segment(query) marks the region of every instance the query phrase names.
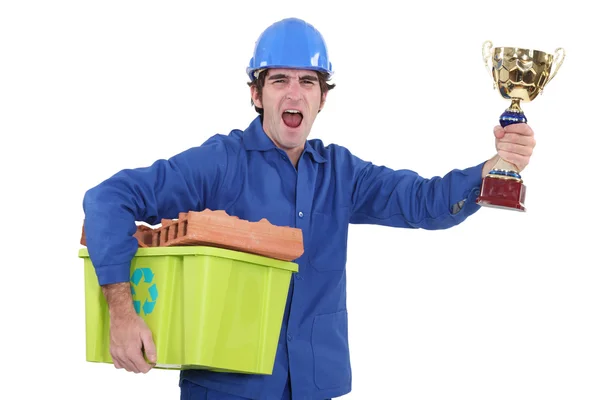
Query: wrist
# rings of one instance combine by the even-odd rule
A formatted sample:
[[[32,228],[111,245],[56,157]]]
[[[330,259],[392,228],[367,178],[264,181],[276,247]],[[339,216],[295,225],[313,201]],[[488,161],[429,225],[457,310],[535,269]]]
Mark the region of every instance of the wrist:
[[[500,158],[497,154],[484,163],[482,170],[481,178],[483,179],[494,167]]]
[[[137,315],[137,314],[133,306],[133,301],[131,291],[131,287],[129,282],[121,282],[102,286],[102,290],[108,305],[109,315],[111,320],[116,319],[130,318]]]

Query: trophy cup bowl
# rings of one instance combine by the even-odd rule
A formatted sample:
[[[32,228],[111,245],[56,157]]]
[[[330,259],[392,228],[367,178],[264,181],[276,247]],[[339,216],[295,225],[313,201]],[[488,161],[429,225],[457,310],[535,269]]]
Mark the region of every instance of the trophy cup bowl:
[[[503,98],[511,101],[510,105],[501,115],[499,121],[502,127],[517,123],[527,123],[527,119],[520,106],[520,102],[530,102],[543,92],[544,87],[553,79],[563,62],[565,54],[564,49],[560,48],[556,49],[554,55],[542,51],[512,47],[493,47],[491,40],[483,43],[482,53],[485,65],[493,80],[494,86]],[[500,158],[483,180],[480,194],[476,201],[480,205],[525,212],[524,204],[526,188],[516,166]]]

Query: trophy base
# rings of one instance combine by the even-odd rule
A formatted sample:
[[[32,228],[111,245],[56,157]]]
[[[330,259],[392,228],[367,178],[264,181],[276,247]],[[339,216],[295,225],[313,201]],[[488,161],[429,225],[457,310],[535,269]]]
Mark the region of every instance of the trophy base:
[[[486,176],[483,180],[480,196],[477,198],[476,203],[483,206],[492,207],[524,212],[526,211],[524,204],[526,190],[526,186],[519,180],[503,178],[491,176]]]

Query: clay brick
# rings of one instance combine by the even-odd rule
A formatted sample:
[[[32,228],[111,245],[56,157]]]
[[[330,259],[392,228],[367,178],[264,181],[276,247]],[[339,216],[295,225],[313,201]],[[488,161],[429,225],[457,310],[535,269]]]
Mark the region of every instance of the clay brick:
[[[140,247],[179,246],[199,245],[217,247],[250,253],[287,261],[295,260],[304,253],[302,229],[274,225],[264,218],[257,222],[252,222],[228,215],[224,210],[213,211],[208,209],[200,212],[192,211],[185,213],[179,213],[177,220],[161,219],[161,227],[154,229],[140,224],[134,236],[138,241]],[[82,235],[80,243],[85,246],[85,233],[82,226]]]
[[[80,241],[80,244],[84,246],[87,246],[85,235],[85,232],[84,227],[82,224],[82,229]]]
[[[139,225],[136,232],[134,236],[138,241],[140,247],[148,247],[152,246],[152,241],[153,229],[149,227],[143,225]]]
[[[200,212],[189,212],[186,218],[178,220],[179,224],[187,223],[187,230],[186,234],[173,239],[169,238],[163,245],[168,246],[193,245],[203,245],[219,247],[261,255],[282,260],[291,261],[301,256],[304,252],[302,232],[299,228],[282,227],[273,225],[264,218],[257,222],[242,220],[235,216],[230,216],[224,211],[205,210]],[[161,227],[155,231],[165,229]]]
[[[179,213],[179,215],[178,220],[182,222],[178,224],[177,237],[184,236],[187,232],[186,233],[187,223],[187,213]]]
[[[133,236],[136,238],[140,247],[150,247],[154,244],[152,242],[154,229],[143,225],[139,225],[136,231]],[[82,226],[82,232],[80,241],[80,245],[87,246],[84,226]]]

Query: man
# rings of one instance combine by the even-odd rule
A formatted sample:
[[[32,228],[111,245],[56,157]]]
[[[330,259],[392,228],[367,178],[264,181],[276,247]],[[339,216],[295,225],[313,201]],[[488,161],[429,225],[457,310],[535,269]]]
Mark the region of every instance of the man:
[[[345,270],[348,223],[383,225],[408,228],[443,229],[458,225],[480,208],[475,202],[483,178],[500,156],[522,170],[528,163],[535,144],[532,131],[526,123],[494,128],[498,155],[478,165],[462,170],[453,170],[443,177],[425,179],[408,170],[396,171],[361,160],[343,147],[335,145],[324,146],[321,141],[308,138],[313,123],[324,106],[328,92],[335,87],[328,82],[332,72],[325,43],[320,33],[312,26],[298,19],[286,19],[269,26],[259,38],[248,68],[252,101],[259,115],[244,131],[234,130],[228,135],[215,135],[200,146],[190,149],[167,160],[158,160],[150,167],[122,171],[87,192],[84,199],[85,225],[88,249],[109,306],[111,329],[111,352],[116,368],[145,373],[153,366],[143,359],[143,351],[151,363],[157,359],[151,332],[133,309],[129,283],[130,262],[138,246],[133,236],[136,220],[156,224],[163,218],[176,218],[179,212],[204,209],[221,210],[252,222],[266,217],[272,224],[301,228],[306,251],[297,261],[300,270],[291,281],[273,373],[269,376],[220,373],[201,370],[182,371],[180,383],[182,399],[327,399],[344,395],[351,391],[351,370],[349,358],[345,288]]]

